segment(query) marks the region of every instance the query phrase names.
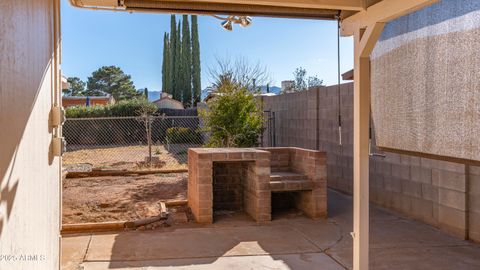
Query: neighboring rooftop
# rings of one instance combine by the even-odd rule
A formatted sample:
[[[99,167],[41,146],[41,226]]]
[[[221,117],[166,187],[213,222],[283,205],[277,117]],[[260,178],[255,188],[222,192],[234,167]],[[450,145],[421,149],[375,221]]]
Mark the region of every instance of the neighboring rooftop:
[[[62,106],[65,108],[75,106],[85,106],[106,105],[110,105],[115,103],[115,99],[111,95],[108,95],[104,96],[63,96],[62,99]]]
[[[162,92],[159,99],[152,101],[161,109],[184,109],[184,107],[183,103],[177,100],[173,99],[172,95],[165,93]]]
[[[353,82],[354,78],[354,70],[352,69],[340,75],[342,76],[342,80],[352,80]]]

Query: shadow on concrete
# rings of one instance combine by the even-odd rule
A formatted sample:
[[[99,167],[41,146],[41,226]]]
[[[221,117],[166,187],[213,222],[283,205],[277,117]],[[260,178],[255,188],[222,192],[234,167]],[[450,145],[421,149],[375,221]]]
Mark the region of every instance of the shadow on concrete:
[[[267,225],[259,225],[245,214],[241,215],[237,213],[231,216],[223,216],[211,225],[203,225],[195,224],[190,227],[166,229],[163,233],[158,231],[142,232],[126,232],[113,235],[97,235],[90,245],[86,260],[90,266],[96,261],[103,261],[103,268],[108,265],[108,269],[118,269],[132,267],[178,267],[182,269],[232,269],[232,262],[239,269],[311,269],[315,263],[323,265],[322,269],[345,269],[327,255],[323,251],[336,243],[342,236],[337,226],[325,219],[312,220],[302,215],[292,212],[291,216],[285,213]],[[306,234],[323,239],[315,243]],[[318,228],[321,232],[315,232]]]
[[[266,226],[256,226],[252,224],[236,227],[228,227],[181,229],[168,233],[122,233],[117,235],[110,255],[108,255],[108,269],[115,269],[129,267],[181,267],[181,269],[231,269],[235,263],[238,269],[312,269],[312,262],[304,259],[309,256],[319,261],[323,261],[326,267],[321,269],[343,269],[326,255],[322,253],[322,249],[303,237],[301,233],[288,226],[279,225],[274,227]],[[103,254],[91,254],[102,261]],[[252,256],[256,259],[247,259]],[[303,264],[302,268],[297,266]]]
[[[188,227],[169,228],[162,231],[137,232],[127,232],[116,234],[93,235],[89,245],[85,245],[86,254],[83,265],[85,270],[110,269],[170,267],[174,269],[298,269],[352,269],[352,240],[349,234],[352,229],[352,197],[330,190],[328,191],[330,216],[328,220],[312,220],[305,217],[285,218],[273,221],[266,225],[258,226],[252,222],[221,222],[207,226],[195,224]],[[371,208],[370,247],[370,269],[393,269],[397,270],[410,269],[463,269],[480,270],[480,246],[448,235],[431,226],[396,215],[372,204]],[[80,238],[72,237],[69,242],[73,244]]]

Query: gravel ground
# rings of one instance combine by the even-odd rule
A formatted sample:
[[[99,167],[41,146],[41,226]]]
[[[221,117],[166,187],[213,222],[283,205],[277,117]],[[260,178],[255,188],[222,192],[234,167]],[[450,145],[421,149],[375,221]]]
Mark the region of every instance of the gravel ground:
[[[63,183],[63,224],[95,222],[118,221],[123,221],[139,219],[156,216],[160,214],[160,201],[186,199],[188,175],[187,173],[179,173],[175,174],[161,174],[137,176],[115,176],[80,178],[66,178]]]
[[[93,165],[89,163],[79,163],[75,164],[67,164],[63,165],[63,167],[66,171],[71,172],[91,172],[93,168]]]

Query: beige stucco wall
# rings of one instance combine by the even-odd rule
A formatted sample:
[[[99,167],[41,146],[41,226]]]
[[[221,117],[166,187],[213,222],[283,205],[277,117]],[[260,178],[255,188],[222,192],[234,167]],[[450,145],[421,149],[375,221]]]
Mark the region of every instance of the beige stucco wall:
[[[0,257],[0,269],[26,269],[30,270],[41,269],[53,270],[59,268],[60,188],[60,159],[49,155],[50,144],[56,130],[49,127],[49,113],[52,105],[59,96],[54,94],[56,88],[55,81],[59,82],[55,48],[59,47],[59,40],[55,33],[60,33],[55,27],[58,21],[58,0],[0,0],[0,7],[0,220]]]

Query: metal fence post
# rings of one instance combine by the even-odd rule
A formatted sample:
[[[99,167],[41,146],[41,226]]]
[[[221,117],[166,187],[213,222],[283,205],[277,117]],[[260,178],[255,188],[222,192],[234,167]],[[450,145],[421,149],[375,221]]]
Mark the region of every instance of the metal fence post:
[[[148,136],[147,140],[148,144],[149,158],[149,163],[153,162],[152,161],[152,135],[151,128],[152,124],[151,117],[150,115],[146,115],[147,121],[147,136]]]
[[[276,147],[276,126],[275,119],[276,121],[275,113],[276,112],[272,112],[272,146],[275,147]]]

